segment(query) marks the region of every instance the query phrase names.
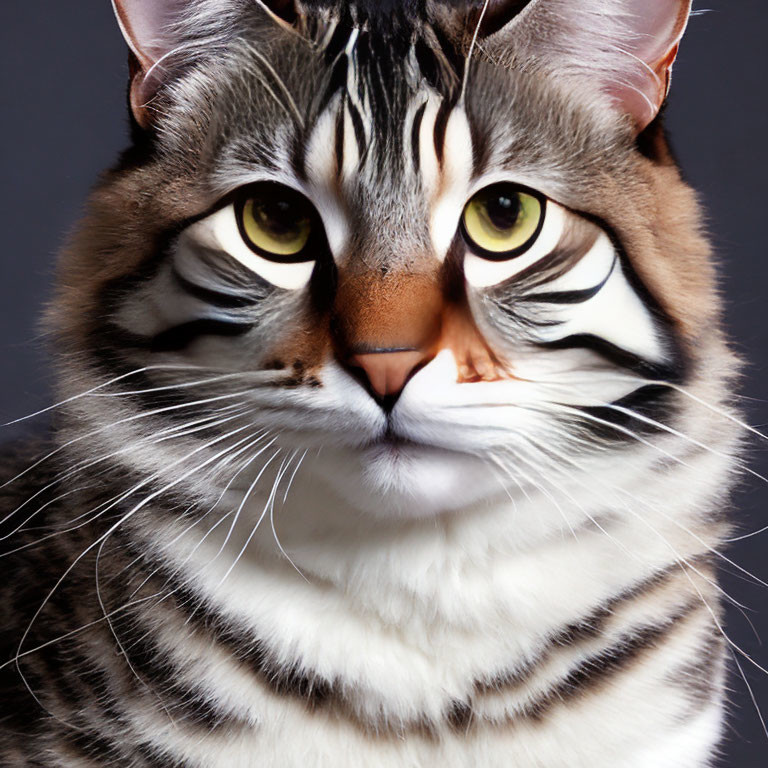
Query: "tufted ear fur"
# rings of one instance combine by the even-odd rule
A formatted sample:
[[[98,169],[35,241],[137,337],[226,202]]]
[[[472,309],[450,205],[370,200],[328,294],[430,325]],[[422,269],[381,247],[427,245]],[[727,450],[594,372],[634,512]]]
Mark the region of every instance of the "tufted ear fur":
[[[210,39],[228,27],[230,32],[234,24],[227,22],[234,5],[223,0],[111,0],[123,34],[133,54],[131,78],[131,109],[138,123],[145,128],[151,124],[151,114],[148,105],[172,70],[172,60],[182,48],[194,50],[196,46],[203,48]],[[286,25],[294,21],[295,15],[294,0],[252,0],[255,7],[259,7],[277,22]]]
[[[600,91],[608,95],[616,106],[631,117],[639,131],[645,128],[657,115],[668,93],[672,66],[691,11],[692,0],[491,0],[486,4],[479,0],[475,18],[485,9],[480,30],[484,49],[493,59],[506,59],[505,50],[512,46],[514,63],[520,66],[542,66],[566,78],[575,77],[598,85]]]

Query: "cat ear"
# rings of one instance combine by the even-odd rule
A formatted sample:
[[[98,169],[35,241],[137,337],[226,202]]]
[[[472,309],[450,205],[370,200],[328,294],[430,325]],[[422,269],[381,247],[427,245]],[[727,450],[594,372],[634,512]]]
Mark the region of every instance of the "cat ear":
[[[677,56],[680,43],[687,27],[693,0],[627,0],[630,36],[623,42],[624,53],[642,64],[633,72],[627,73],[627,80],[618,80],[610,84],[607,89],[634,119],[639,129],[644,129],[658,114],[670,90],[672,69]]]
[[[131,108],[136,119],[142,127],[147,127],[151,121],[148,105],[167,75],[167,64],[171,54],[184,42],[181,22],[194,14],[194,0],[111,0],[123,34],[135,58],[131,87]],[[287,26],[293,23],[296,17],[295,0],[252,0],[255,7],[259,7],[269,16],[281,25]]]
[[[121,29],[135,59],[132,66],[130,100],[132,112],[140,125],[145,128],[151,123],[147,106],[162,82],[162,62],[180,42],[177,25],[189,4],[189,0],[111,0]]]
[[[657,115],[668,93],[672,67],[690,15],[692,0],[489,0],[479,32],[492,51],[496,41],[513,33],[515,45],[531,60],[549,65],[553,70],[598,81],[601,90],[610,96],[617,106],[634,120],[638,130],[644,129]]]

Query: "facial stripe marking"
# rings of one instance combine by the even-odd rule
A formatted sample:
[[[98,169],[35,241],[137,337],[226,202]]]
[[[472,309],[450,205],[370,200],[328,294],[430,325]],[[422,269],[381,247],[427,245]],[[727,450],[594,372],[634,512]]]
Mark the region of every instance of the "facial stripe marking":
[[[421,159],[420,137],[422,125],[427,107],[427,102],[424,102],[417,110],[414,117],[410,133],[411,149],[411,153],[414,169],[416,173],[420,173]]]
[[[571,336],[592,336],[602,339],[616,347],[645,360],[657,363],[667,360],[669,355],[655,320],[644,302],[633,289],[626,277],[624,268],[620,262],[614,264],[603,286],[596,294],[581,303],[557,307],[547,315],[547,319],[558,321],[558,325],[543,330],[543,335],[551,341]]]
[[[346,109],[342,108],[338,113],[336,119],[336,124],[334,148],[337,161],[337,172],[339,176],[343,173],[345,158],[347,154],[345,151],[345,144],[348,134],[346,123]]]
[[[454,104],[447,99],[444,99],[435,118],[433,140],[435,153],[440,167],[443,166],[447,141],[446,136],[449,122],[454,114]]]
[[[431,227],[432,242],[438,259],[444,260],[455,237],[463,209],[467,201],[472,179],[472,138],[467,115],[462,109],[456,108],[449,113],[443,134],[443,143],[442,161],[436,156],[438,172],[443,171],[432,208]]]
[[[358,140],[361,155],[366,154],[365,148],[370,144],[374,122],[374,118],[366,104],[366,95],[363,86],[363,81],[359,76],[356,48],[360,32],[356,27],[352,32],[346,47],[345,52],[348,63],[347,71],[346,94],[348,98],[351,116],[356,127],[356,134],[359,130]],[[367,120],[363,120],[363,115],[368,116]]]
[[[172,277],[180,288],[187,293],[200,301],[217,308],[228,309],[236,309],[246,307],[254,304],[256,300],[245,295],[241,295],[215,290],[201,286],[185,278],[174,265],[171,271]]]
[[[609,273],[600,283],[591,288],[548,292],[534,293],[530,295],[520,297],[518,301],[522,302],[548,304],[581,304],[595,297],[606,284],[612,275],[615,268],[618,262],[618,257],[616,257],[613,262]]]
[[[352,129],[349,133],[350,137],[354,137],[357,145],[356,152],[357,160],[356,165],[362,165],[368,153],[368,148],[369,140],[366,134],[364,121],[358,109],[352,101],[348,99],[346,102],[346,113]]]
[[[643,375],[674,375],[678,357],[663,326],[627,277],[626,268],[611,239],[602,231],[583,255],[571,242],[575,238],[588,239],[590,233],[566,225],[568,215],[561,206],[550,202],[542,235],[527,254],[506,262],[491,262],[467,252],[464,268],[468,283],[476,289],[489,289],[490,306],[496,307],[512,324],[506,325],[505,334],[551,350],[588,349],[618,365]],[[572,260],[564,272],[555,257],[561,251]],[[556,270],[556,277],[546,282],[547,269]],[[532,280],[539,290],[526,289]],[[537,277],[537,273],[543,273],[544,279]]]
[[[435,192],[438,186],[440,169],[434,143],[434,127],[440,105],[439,97],[435,93],[431,93],[425,105],[419,125],[418,146],[419,167],[421,172],[424,195],[429,199]]]
[[[673,382],[679,380],[679,374],[675,366],[655,363],[640,355],[632,353],[601,337],[593,334],[586,333],[573,335],[551,341],[538,342],[537,345],[543,349],[556,350],[591,350],[620,368],[624,368],[644,377]]]
[[[253,328],[253,324],[210,319],[196,319],[163,331],[150,340],[147,345],[152,352],[168,352],[181,351],[203,336],[212,336],[235,337],[243,335]]]

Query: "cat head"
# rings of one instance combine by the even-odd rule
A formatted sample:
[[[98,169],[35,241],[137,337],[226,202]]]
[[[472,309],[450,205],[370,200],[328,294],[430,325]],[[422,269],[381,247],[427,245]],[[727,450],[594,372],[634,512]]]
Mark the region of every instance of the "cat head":
[[[690,10],[689,0],[521,0],[335,3],[330,0],[115,0],[117,15],[132,52],[131,109],[138,126],[136,145],[96,191],[88,220],[65,259],[54,318],[64,352],[77,356],[83,376],[119,381],[123,396],[109,402],[138,408],[158,423],[230,450],[200,472],[218,482],[238,463],[248,434],[276,467],[308,454],[305,467],[356,507],[381,514],[432,515],[543,485],[542,469],[555,462],[566,472],[639,453],[644,432],[676,407],[674,385],[691,380],[713,354],[719,311],[706,242],[701,238],[695,201],[673,166],[656,117],[668,92],[670,71]]]

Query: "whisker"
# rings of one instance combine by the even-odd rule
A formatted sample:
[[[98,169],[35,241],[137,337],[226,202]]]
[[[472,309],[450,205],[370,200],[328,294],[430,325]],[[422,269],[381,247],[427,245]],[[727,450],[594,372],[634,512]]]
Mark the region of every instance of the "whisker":
[[[643,506],[667,519],[697,541],[709,551],[740,570],[759,584],[768,587],[768,583],[764,583],[754,575],[743,569],[720,552],[709,545],[702,539],[673,517],[668,515],[646,501],[642,501],[632,494],[625,490],[613,485],[608,485],[593,475],[590,475],[590,480],[597,483],[610,492],[617,492],[626,495]],[[731,602],[739,608],[746,609],[746,606],[741,605],[716,583],[708,579],[702,574],[688,561],[683,560],[687,566],[693,570],[700,576],[706,580]],[[570,465],[580,472],[581,468],[572,459],[553,448],[547,448],[561,461]],[[625,509],[640,519],[644,524],[650,525],[625,503],[620,501]],[[562,466],[552,466],[551,470],[562,471]],[[590,490],[588,486],[576,480],[583,488]],[[661,536],[653,529],[654,533]],[[680,557],[677,552],[675,557]]]
[[[760,585],[768,587],[768,583],[748,571],[720,552],[709,545],[702,539],[684,526],[676,519],[667,515],[659,510],[655,510],[690,535],[695,538],[712,553]],[[729,457],[680,432],[657,421],[643,416],[623,407],[615,407],[621,412],[667,431],[722,458],[730,459]],[[689,464],[672,455],[647,441],[641,442],[652,447],[686,467],[692,468]],[[602,423],[610,426],[611,422],[599,420]],[[762,479],[768,483],[766,479],[758,475]]]
[[[90,396],[105,398],[116,398],[179,390],[210,385],[233,380],[240,380],[247,378],[267,379],[278,378],[283,375],[273,371],[246,371],[218,375],[210,378],[189,382],[178,383],[143,389],[102,393]]]
[[[733,648],[729,648],[731,655],[739,671],[741,679],[742,679],[746,687],[761,724],[764,733],[768,738],[768,728],[762,712],[752,687],[748,681],[737,655]]]
[[[75,519],[80,519],[97,512],[94,516],[79,525],[72,528],[49,535],[37,541],[0,554],[0,559],[40,544],[50,539],[82,528],[90,524],[142,488],[146,486],[159,477],[161,473],[154,473],[128,491],[101,504],[85,513],[81,514]],[[199,452],[246,429],[247,425],[224,435],[200,447],[191,453],[165,467],[166,471],[171,469]],[[229,449],[236,447],[245,441],[240,441]],[[253,432],[246,440],[253,436]],[[177,480],[174,485],[182,481]]]
[[[212,428],[239,419],[248,412],[249,408],[245,408],[229,417],[211,421],[211,416],[201,421],[207,422],[202,426],[197,426],[193,429],[188,429],[189,424],[174,427],[159,434],[163,437],[155,437],[143,443],[136,443],[93,461],[82,463],[56,479],[29,498],[1,521],[0,525],[6,523],[32,500],[43,493],[77,474],[79,472],[105,462],[114,457],[140,449],[143,445],[160,443],[172,438],[182,437]],[[6,540],[14,535],[48,505],[44,505],[29,516],[10,533],[0,537],[0,541]],[[92,512],[87,512],[69,521],[70,524],[79,520]],[[69,492],[52,500],[49,504],[56,503],[66,496]],[[67,531],[75,530],[71,528]]]
[[[72,446],[88,438],[114,428],[120,425],[143,420],[153,416],[202,405],[207,405],[214,402],[218,402],[243,395],[239,393],[234,395],[224,395],[156,409],[133,415],[96,429],[72,439],[58,447],[26,469],[1,485],[0,489],[9,486],[46,461]],[[236,407],[236,404],[226,407]]]
[[[276,492],[277,483],[275,482],[262,512],[251,532],[234,561],[221,580],[218,586],[221,586],[225,582],[236,566],[250,544],[266,514],[270,503],[272,503]],[[262,469],[254,482],[249,489],[238,512],[239,513],[255,487],[257,482],[262,476],[268,467],[280,453],[281,449],[278,449],[267,462]]]
[[[474,31],[466,59],[463,79],[458,103],[462,105],[465,103],[466,89],[468,84],[471,62],[474,51],[477,45],[479,34],[490,4],[490,0],[484,0],[483,5],[478,22]]]
[[[641,421],[682,439],[691,444],[702,449],[711,454],[735,463],[739,469],[768,484],[768,479],[727,454],[717,450],[670,426],[645,416],[625,407],[612,404],[603,407],[611,409],[624,414],[636,420]]]
[[[543,487],[532,479],[529,475],[516,466],[515,469],[522,477],[550,501],[556,508],[570,530],[574,538],[578,541],[578,538],[568,518],[558,501],[549,493],[547,489]],[[497,462],[501,469],[504,470],[504,468],[500,461],[491,455],[491,459]],[[518,454],[515,458],[521,458]]]
[[[276,529],[274,515],[274,499],[270,507],[270,523],[274,539],[279,549],[282,554],[301,577],[308,583],[311,583],[286,552],[279,539]],[[294,480],[299,469],[308,452],[309,451],[305,451],[299,460],[289,480],[282,502],[284,507]],[[291,462],[295,459],[299,451],[297,450],[291,456],[286,466],[285,471],[287,472]],[[282,477],[280,473],[276,486],[278,487]]]
[[[558,490],[578,508],[592,524],[606,536],[620,549],[628,556],[638,562],[642,562],[638,555],[630,550],[608,533],[595,517],[588,513],[582,504],[578,502],[569,494],[549,479],[550,484]],[[523,436],[524,439],[538,449],[539,454],[542,458],[546,456],[546,453],[541,446],[536,446],[535,441],[528,436]],[[585,487],[587,487],[574,477],[572,473],[566,473],[570,479]],[[562,467],[558,467],[558,471],[564,471]],[[550,463],[550,469],[552,469],[551,462]],[[539,472],[540,476],[544,474]]]
[[[119,376],[112,379],[77,395],[69,397],[45,408],[11,421],[0,425],[0,427],[9,427],[32,419],[49,412],[94,393],[110,385],[137,375],[154,370],[192,370],[196,368],[195,366],[172,366],[147,366]]]
[[[220,504],[227,492],[237,479],[251,464],[253,456],[232,476],[213,505],[209,507],[208,511],[189,526],[160,548],[161,552],[170,549],[192,530],[205,520]],[[240,455],[261,442],[269,436],[269,432],[265,431],[254,440],[239,449],[233,454],[227,457],[216,467],[215,472],[220,472],[224,465],[233,461]],[[215,524],[202,538],[176,570],[180,570],[194,555],[199,548],[211,534],[233,514],[235,510],[232,510],[220,518]],[[142,558],[141,555],[120,571],[118,575],[122,574],[126,569],[133,566]],[[134,593],[150,580],[157,570],[156,568],[139,586]]]
[[[268,462],[262,467],[244,495],[242,500],[236,512],[232,523],[224,541],[222,544],[217,557],[222,553],[228,544],[239,519],[241,513],[247,502],[267,468],[273,459],[280,453],[279,449]],[[266,445],[262,448],[250,459],[249,464],[250,465],[277,441],[278,437],[277,435]]]

